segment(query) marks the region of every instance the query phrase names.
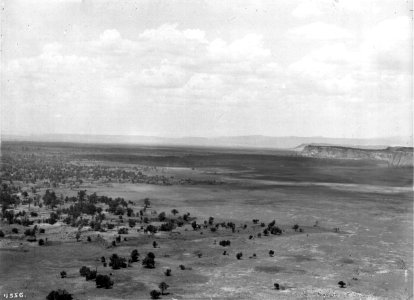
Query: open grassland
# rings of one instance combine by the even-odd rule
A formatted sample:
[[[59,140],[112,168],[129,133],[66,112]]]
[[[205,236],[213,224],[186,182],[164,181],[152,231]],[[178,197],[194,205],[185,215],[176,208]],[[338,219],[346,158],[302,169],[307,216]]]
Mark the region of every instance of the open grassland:
[[[160,231],[150,236],[139,227],[149,225],[140,222],[121,237],[126,238],[112,247],[111,243],[118,235],[118,228],[128,225],[120,222],[117,216],[107,213],[107,222],[113,222],[116,227],[105,232],[94,231],[87,226],[79,229],[66,224],[60,220],[55,225],[39,224],[45,231],[36,238],[49,238],[46,246],[30,243],[20,234],[11,234],[11,228],[18,228],[21,234],[26,227],[2,221],[2,230],[7,236],[0,239],[0,293],[24,292],[28,299],[44,299],[52,289],[65,289],[74,295],[74,299],[150,299],[149,293],[163,281],[170,286],[164,299],[412,299],[413,267],[413,213],[412,168],[392,168],[372,162],[356,161],[323,160],[299,157],[296,153],[276,151],[234,151],[226,149],[203,149],[89,146],[56,144],[8,144],[3,147],[3,158],[26,147],[22,154],[45,153],[78,166],[102,166],[127,170],[139,169],[148,178],[163,176],[169,180],[167,185],[160,181],[134,182],[137,177],[111,179],[111,170],[104,174],[112,180],[93,180],[85,178],[74,185],[60,182],[53,188],[57,195],[75,197],[80,189],[114,198],[121,197],[128,201],[135,214],[142,210],[145,197],[152,201],[147,213],[154,211],[156,216],[163,211],[172,220],[171,210],[176,209],[179,215],[189,212],[198,224],[214,216],[214,224],[233,222],[236,230],[220,227],[213,233],[209,226],[194,230],[189,222],[170,231]],[[141,255],[140,261],[118,271],[102,265],[101,256],[108,258],[114,253],[127,258],[133,249],[137,249]],[[101,274],[109,274],[115,285],[109,289],[97,289],[94,281],[86,281],[79,273],[80,266],[87,266]],[[273,219],[282,231],[281,235],[264,235],[261,223],[269,224]],[[141,261],[148,252],[155,253],[155,268],[149,269],[142,266]],[[52,210],[46,207],[32,206],[31,210],[47,217]],[[43,195],[49,183],[38,184],[38,193]],[[230,240],[232,245],[225,247],[219,245],[220,240]],[[29,210],[28,204],[21,204],[15,210]],[[338,286],[339,280],[346,282],[346,289]],[[68,276],[61,279],[59,273],[64,269]],[[81,231],[81,239],[76,242],[75,233]],[[171,268],[171,276],[165,276],[164,270]],[[22,189],[33,184],[21,182]],[[274,288],[273,283],[280,283],[280,290]],[[297,223],[301,231],[291,229]],[[235,257],[240,251],[243,255],[240,260]],[[156,227],[160,222],[150,221]]]

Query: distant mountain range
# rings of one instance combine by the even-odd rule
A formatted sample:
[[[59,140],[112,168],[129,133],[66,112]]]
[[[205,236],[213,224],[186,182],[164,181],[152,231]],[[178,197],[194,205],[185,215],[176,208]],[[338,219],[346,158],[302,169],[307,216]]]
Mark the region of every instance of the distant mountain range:
[[[25,141],[48,142],[94,143],[103,144],[134,144],[149,145],[172,146],[189,146],[212,147],[260,148],[279,149],[294,149],[299,150],[308,144],[352,146],[375,149],[376,148],[384,148],[388,146],[398,146],[413,147],[413,137],[392,137],[365,139],[343,138],[311,137],[298,137],[294,136],[280,137],[275,137],[258,135],[240,136],[216,137],[192,137],[172,138],[148,136],[128,135],[124,136],[120,135],[87,135],[65,134],[46,134],[44,135],[32,135],[28,136],[10,135],[2,135],[0,140],[7,141]]]

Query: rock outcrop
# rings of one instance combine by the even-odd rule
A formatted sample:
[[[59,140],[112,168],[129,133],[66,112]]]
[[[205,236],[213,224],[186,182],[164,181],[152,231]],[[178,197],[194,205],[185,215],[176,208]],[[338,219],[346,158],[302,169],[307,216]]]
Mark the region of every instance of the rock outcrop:
[[[413,147],[388,147],[384,149],[365,149],[348,147],[325,145],[306,145],[301,152],[301,155],[309,157],[323,158],[340,159],[363,160],[374,160],[387,162],[390,167],[413,167]]]

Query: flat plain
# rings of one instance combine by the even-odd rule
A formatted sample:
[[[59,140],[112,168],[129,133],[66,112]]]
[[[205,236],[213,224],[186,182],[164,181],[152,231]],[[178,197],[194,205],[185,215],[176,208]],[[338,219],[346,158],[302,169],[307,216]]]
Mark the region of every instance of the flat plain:
[[[391,168],[379,162],[356,160],[320,159],[305,157],[294,151],[236,149],[42,143],[3,142],[2,147],[2,184],[17,186],[16,195],[21,199],[22,191],[28,191],[28,197],[42,199],[47,190],[52,190],[63,200],[56,207],[29,205],[24,199],[13,207],[14,212],[37,212],[33,225],[10,224],[3,218],[0,229],[6,234],[0,241],[0,294],[21,292],[29,299],[45,299],[52,289],[66,289],[76,299],[149,299],[151,290],[158,289],[159,283],[166,282],[169,287],[163,299],[413,299],[413,168]],[[80,190],[86,190],[86,194],[125,199],[133,212],[131,217],[114,215],[106,211],[107,206],[100,204],[106,217],[103,230],[97,231],[87,224],[74,226],[63,221],[67,215],[62,209],[74,204],[63,199],[78,197]],[[140,261],[124,268],[114,270],[102,264],[100,258],[117,254],[128,258],[133,249],[137,249],[143,259],[148,252],[155,253],[155,268],[144,268]],[[114,283],[111,289],[97,288],[93,281],[87,281],[78,273],[81,266],[87,266],[101,274],[109,275]],[[191,220],[169,230],[150,234],[144,230],[148,225],[159,226],[166,220],[174,220],[188,213]],[[45,246],[30,241],[22,234],[26,228],[33,228],[34,224],[46,231],[35,238],[48,239]],[[43,220],[60,208],[59,219],[52,225]],[[281,234],[264,234],[265,230],[273,220]],[[115,245],[111,244],[122,227],[130,228]],[[26,175],[36,173],[41,169],[48,171],[40,178],[28,179]],[[145,206],[145,198],[151,202],[145,209],[146,223],[138,216]],[[232,245],[224,247],[219,244],[223,240],[230,240]],[[128,219],[136,220],[136,225],[128,227]],[[166,219],[158,220],[160,212],[165,212]],[[219,224],[235,223],[234,229]],[[108,222],[116,225],[112,229],[104,227]],[[192,222],[200,224],[200,228],[193,229]],[[59,275],[63,269],[67,274],[65,279]],[[338,287],[339,280],[346,284],[345,288]],[[171,269],[171,276],[164,275],[167,268]],[[55,170],[73,170],[62,172],[58,176]],[[93,221],[94,215],[83,218]],[[235,254],[242,252],[239,260]],[[275,282],[281,287],[275,290]],[[74,238],[79,231],[80,239]],[[14,227],[20,232],[12,233]]]

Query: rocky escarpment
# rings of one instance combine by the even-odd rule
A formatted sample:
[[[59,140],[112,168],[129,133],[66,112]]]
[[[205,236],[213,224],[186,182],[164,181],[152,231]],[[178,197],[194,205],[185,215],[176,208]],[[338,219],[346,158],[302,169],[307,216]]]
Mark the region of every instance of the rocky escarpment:
[[[319,145],[306,145],[301,152],[302,156],[321,158],[341,159],[364,160],[374,160],[387,162],[390,167],[413,167],[413,147],[388,147],[384,149],[364,149],[348,147]]]

